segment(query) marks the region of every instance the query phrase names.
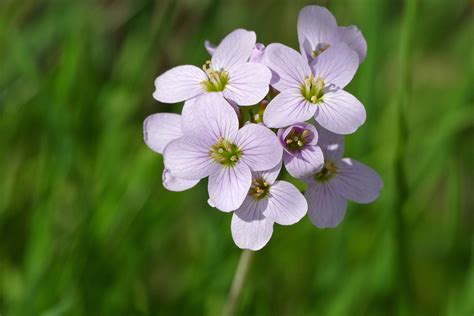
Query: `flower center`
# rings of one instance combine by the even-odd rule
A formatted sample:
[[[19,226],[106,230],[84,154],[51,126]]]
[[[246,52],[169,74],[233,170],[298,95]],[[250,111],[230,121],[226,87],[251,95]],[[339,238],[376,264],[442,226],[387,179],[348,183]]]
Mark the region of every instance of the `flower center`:
[[[249,191],[249,195],[251,195],[254,199],[259,200],[263,199],[264,197],[268,195],[270,189],[270,185],[267,181],[262,178],[253,179],[251,187]]]
[[[326,182],[328,181],[336,175],[338,167],[332,162],[330,161],[325,161],[324,165],[321,171],[320,171],[314,175],[314,179],[318,182]]]
[[[218,70],[213,69],[210,61],[208,60],[202,67],[206,74],[209,80],[202,80],[202,84],[205,90],[209,92],[218,92],[224,90],[229,80],[228,76],[228,72],[222,69]]]
[[[211,150],[209,151],[209,155],[214,161],[227,167],[233,167],[238,161],[241,155],[241,150],[234,144],[220,137],[217,142],[217,143],[211,146]]]
[[[302,150],[308,141],[308,137],[310,134],[308,130],[304,129],[302,129],[292,128],[292,129],[285,138],[285,142],[288,148],[292,150]]]
[[[311,75],[310,76],[306,76],[300,90],[304,98],[308,101],[314,104],[316,104],[322,101],[324,93],[324,80],[320,77],[315,78],[313,77],[315,76]]]
[[[313,58],[315,58],[323,52],[330,47],[330,44],[326,43],[321,43],[317,45],[315,49],[311,54]]]

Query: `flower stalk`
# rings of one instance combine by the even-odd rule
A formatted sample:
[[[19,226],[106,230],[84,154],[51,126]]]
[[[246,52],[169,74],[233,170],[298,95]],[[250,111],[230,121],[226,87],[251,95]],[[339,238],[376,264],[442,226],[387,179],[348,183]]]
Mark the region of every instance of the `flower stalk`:
[[[249,250],[243,250],[240,257],[239,261],[232,283],[223,312],[223,315],[228,316],[234,316],[237,308],[237,303],[239,302],[241,295],[245,282],[252,260],[253,255],[253,251]]]

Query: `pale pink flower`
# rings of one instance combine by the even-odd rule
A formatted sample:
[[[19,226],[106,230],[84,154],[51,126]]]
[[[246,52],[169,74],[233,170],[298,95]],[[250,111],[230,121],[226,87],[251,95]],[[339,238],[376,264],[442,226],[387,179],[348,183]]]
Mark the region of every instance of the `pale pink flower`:
[[[272,168],[280,162],[282,157],[282,149],[275,134],[263,125],[249,124],[239,129],[238,117],[232,107],[222,98],[213,94],[209,94],[196,99],[196,108],[192,122],[184,121],[184,125],[189,124],[193,128],[182,128],[183,136],[169,143],[164,150],[165,165],[173,176],[181,179],[198,180],[209,176],[208,188],[209,196],[218,209],[228,212],[236,209],[241,205],[247,194],[251,184],[251,171],[266,170]]]
[[[237,246],[243,249],[259,250],[269,242],[273,232],[273,224],[291,225],[299,221],[307,213],[307,203],[304,197],[294,185],[285,181],[276,181],[281,168],[281,163],[270,170],[257,172],[252,172],[252,185],[242,205],[233,214],[231,225],[232,236]]]
[[[367,44],[360,30],[355,26],[338,26],[336,20],[329,10],[323,7],[314,5],[310,5],[303,8],[299,13],[297,26],[298,32],[298,38],[302,55],[310,62],[316,57],[322,53],[328,48],[335,44],[343,42],[356,52],[360,63],[365,59],[367,51]]]
[[[308,214],[313,224],[320,228],[335,227],[343,220],[347,207],[347,200],[351,200],[355,202],[364,204],[372,202],[377,199],[383,186],[383,182],[377,172],[365,165],[350,158],[342,158],[344,148],[342,136],[332,133],[321,128],[318,128],[320,136],[319,143],[323,151],[325,159],[325,163],[323,169],[312,176],[305,179],[308,184],[308,187],[305,192],[305,196],[308,202]]]
[[[206,62],[201,69],[195,66],[189,65],[177,66],[160,75],[155,81],[155,91],[153,95],[156,100],[166,103],[174,103],[189,100],[201,95],[210,94],[216,94],[240,105],[247,106],[256,104],[265,97],[268,91],[271,74],[267,67],[261,64],[248,61],[252,54],[256,43],[256,36],[254,32],[241,29],[237,29],[226,36],[215,50],[211,60]]]
[[[349,134],[354,132],[365,122],[366,116],[365,108],[355,97],[343,89],[352,79],[359,65],[357,54],[344,43],[339,43],[332,46],[312,61],[310,66],[298,52],[287,46],[275,43],[269,45],[266,49],[263,62],[273,71],[272,86],[280,92],[269,104],[264,113],[263,120],[266,125],[273,128],[278,128],[305,121],[313,117],[322,127],[339,134]]]

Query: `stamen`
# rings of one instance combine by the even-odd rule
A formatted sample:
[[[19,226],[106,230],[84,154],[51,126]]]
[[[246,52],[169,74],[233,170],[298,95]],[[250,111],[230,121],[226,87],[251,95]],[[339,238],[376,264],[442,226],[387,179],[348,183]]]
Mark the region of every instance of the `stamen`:
[[[206,74],[208,79],[201,82],[205,90],[209,92],[218,92],[224,90],[229,80],[228,76],[228,72],[222,69],[220,70],[213,69],[211,61],[208,60],[202,67]]]
[[[263,199],[264,197],[268,195],[270,189],[270,185],[268,181],[267,181],[262,178],[253,179],[251,187],[248,194],[252,197],[257,200]]]
[[[320,103],[322,100],[324,93],[324,80],[320,77],[315,78],[312,74],[311,76],[307,77],[305,77],[304,82],[301,86],[300,91],[304,98],[308,101],[314,104]]]
[[[337,174],[338,167],[332,162],[330,161],[325,161],[325,163],[323,167],[319,172],[314,175],[314,179],[318,182],[327,182]]]
[[[292,150],[297,151],[304,149],[305,145],[313,139],[313,138],[310,131],[302,127],[292,127],[292,128],[285,138],[284,141],[288,149]]]
[[[219,138],[216,144],[212,145],[209,151],[209,156],[216,162],[225,166],[229,167],[233,167],[237,163],[240,158],[241,154],[241,150],[234,144],[222,138]]]

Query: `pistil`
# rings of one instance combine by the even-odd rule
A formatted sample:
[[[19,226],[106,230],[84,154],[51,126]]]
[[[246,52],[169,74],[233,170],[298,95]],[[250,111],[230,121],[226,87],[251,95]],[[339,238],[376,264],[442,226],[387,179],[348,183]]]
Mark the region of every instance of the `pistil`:
[[[322,101],[324,93],[324,80],[320,77],[315,78],[312,74],[309,76],[305,77],[304,82],[301,86],[300,90],[304,98],[308,101],[314,104],[316,104]]]
[[[202,68],[205,72],[208,78],[208,79],[201,82],[205,90],[209,92],[218,92],[224,90],[229,80],[228,76],[228,72],[222,69],[218,70],[213,69],[210,61],[208,59]]]

